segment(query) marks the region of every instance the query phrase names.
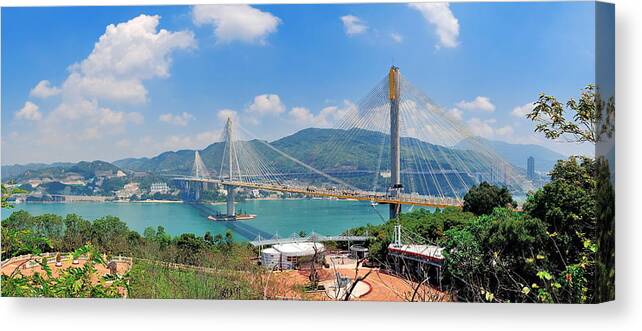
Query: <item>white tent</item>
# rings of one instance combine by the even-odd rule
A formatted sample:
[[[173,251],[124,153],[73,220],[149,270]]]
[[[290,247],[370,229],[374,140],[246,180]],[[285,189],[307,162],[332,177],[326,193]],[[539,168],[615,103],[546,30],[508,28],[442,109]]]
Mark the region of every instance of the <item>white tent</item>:
[[[325,248],[323,244],[319,243],[314,243],[307,242],[303,243],[291,243],[274,245],[271,248],[267,248],[261,251],[261,264],[267,268],[272,269],[278,266],[283,269],[290,269],[294,268],[297,262],[303,257],[311,257],[315,255],[315,251],[318,254],[325,252]]]

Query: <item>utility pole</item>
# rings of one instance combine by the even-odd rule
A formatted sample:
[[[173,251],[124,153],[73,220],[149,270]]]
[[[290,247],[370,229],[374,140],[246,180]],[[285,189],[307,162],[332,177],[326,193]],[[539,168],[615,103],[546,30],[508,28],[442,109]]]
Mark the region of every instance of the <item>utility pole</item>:
[[[400,170],[400,125],[399,102],[400,92],[399,67],[391,66],[388,77],[389,83],[390,117],[391,172],[391,182],[389,190],[390,194],[394,197],[398,197],[403,187],[401,183]],[[398,217],[401,212],[401,204],[390,204],[390,218],[393,219]]]

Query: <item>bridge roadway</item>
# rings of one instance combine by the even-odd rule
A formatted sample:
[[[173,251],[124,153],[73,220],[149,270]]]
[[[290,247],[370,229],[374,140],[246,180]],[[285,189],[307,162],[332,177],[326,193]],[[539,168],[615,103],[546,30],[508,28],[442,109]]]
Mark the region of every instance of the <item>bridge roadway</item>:
[[[370,201],[385,204],[395,204],[410,205],[441,208],[448,207],[462,207],[464,203],[460,200],[455,198],[413,195],[403,193],[398,196],[392,196],[381,193],[377,193],[358,190],[336,189],[328,189],[313,187],[307,187],[303,188],[289,185],[273,184],[257,183],[238,181],[232,181],[208,178],[186,177],[180,177],[173,180],[193,182],[208,183],[238,187],[250,188],[269,191],[293,193],[297,193],[310,196],[331,197],[341,199],[348,199],[364,201]]]

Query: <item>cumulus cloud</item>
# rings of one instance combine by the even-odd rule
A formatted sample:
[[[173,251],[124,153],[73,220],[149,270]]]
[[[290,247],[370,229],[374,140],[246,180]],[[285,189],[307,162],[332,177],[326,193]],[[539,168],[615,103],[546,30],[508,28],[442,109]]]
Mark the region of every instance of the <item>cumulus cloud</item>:
[[[42,114],[39,110],[39,106],[29,101],[27,101],[24,105],[15,115],[16,118],[21,119],[33,121],[38,121],[42,119]]]
[[[507,125],[497,128],[493,127],[497,120],[493,119],[482,120],[478,118],[472,118],[467,122],[469,130],[475,135],[486,138],[513,138],[514,130],[511,125]]]
[[[303,123],[307,124],[315,122],[315,117],[310,111],[310,110],[304,107],[295,107],[290,110],[289,115],[295,122],[299,123]]]
[[[52,106],[50,111],[40,115],[31,115],[31,117],[41,119],[29,133],[29,140],[33,145],[29,150],[37,152],[40,158],[70,159],[87,158],[105,158],[107,153],[114,153],[113,149],[103,148],[98,155],[98,149],[82,150],[82,156],[78,155],[79,145],[85,140],[94,140],[94,146],[116,146],[115,141],[122,138],[128,124],[140,124],[145,120],[141,113],[127,110],[127,108],[145,103],[148,98],[144,83],[149,80],[169,77],[172,60],[171,56],[175,51],[196,48],[196,43],[193,33],[188,31],[178,31],[174,32],[159,28],[160,16],[141,15],[124,22],[108,25],[103,33],[94,44],[90,54],[82,60],[68,67],[68,75],[59,87],[53,87],[46,79],[40,82],[30,91],[33,97],[44,97],[60,94],[60,102]],[[51,148],[51,144],[56,144],[56,149]],[[96,140],[107,137],[110,139]]]
[[[183,149],[198,149],[203,148],[213,143],[218,141],[222,134],[222,130],[215,130],[211,131],[206,131],[191,135],[169,135],[159,143],[153,143],[155,147],[158,151],[176,150]]]
[[[279,18],[268,12],[265,12],[247,5],[195,5],[192,10],[192,20],[197,26],[206,25],[210,25],[214,27],[214,33],[218,42],[223,43],[238,41],[249,43],[254,43],[265,44],[268,35],[277,31],[278,25],[282,22]]]
[[[343,24],[345,32],[348,36],[352,36],[357,35],[363,33],[367,31],[368,27],[365,22],[358,17],[351,15],[347,15],[340,18]]]
[[[236,111],[229,109],[221,109],[223,110],[219,110],[217,114],[217,118],[222,122],[226,122],[229,117],[233,120],[231,121],[236,121],[238,118],[238,114]]]
[[[463,112],[457,108],[453,108],[447,111],[446,112],[446,117],[447,117],[452,120],[461,121],[463,117]]]
[[[325,107],[316,115],[312,113],[309,109],[302,107],[293,107],[288,114],[291,120],[295,123],[297,127],[331,127],[348,117],[355,116],[358,111],[357,106],[352,102],[348,100],[344,100],[342,106],[331,106]]]
[[[509,125],[508,125],[496,129],[495,132],[498,136],[508,137],[512,136],[514,132],[513,128]]]
[[[511,113],[512,116],[520,118],[523,118],[534,109],[535,105],[534,103],[528,103],[520,106],[514,107]]]
[[[286,107],[281,101],[279,96],[275,94],[265,94],[256,96],[252,102],[247,109],[248,112],[262,116],[263,115],[269,115],[267,114],[277,115],[284,112]]]
[[[466,110],[473,110],[471,111],[479,110],[487,112],[493,112],[496,108],[489,98],[484,96],[477,96],[474,100],[470,101],[466,101],[462,100],[456,104],[457,107]]]
[[[439,40],[437,47],[453,48],[458,46],[459,26],[458,19],[453,14],[449,7],[449,3],[412,3],[408,5],[414,9],[419,11],[427,22],[431,25],[434,26],[436,34]]]
[[[474,135],[486,138],[492,138],[494,135],[494,128],[489,124],[493,123],[489,121],[484,121],[478,118],[471,118],[467,123],[470,130]]]
[[[35,97],[42,98],[46,98],[59,94],[61,90],[59,88],[52,86],[48,80],[41,80],[30,92],[30,96]]]
[[[142,81],[156,78],[165,78],[169,76],[169,70],[171,63],[171,53],[176,50],[193,48],[197,45],[192,32],[186,31],[171,32],[164,29],[158,29],[160,17],[156,16],[141,15],[126,22],[107,26],[105,33],[101,36],[88,57],[79,63],[72,65],[70,69],[71,73],[63,84],[62,91],[64,97],[70,98],[79,97],[118,102],[137,103],[145,102],[147,98],[147,92]]]
[[[178,49],[187,49],[195,47],[195,41],[192,33],[186,31],[172,32],[158,28],[160,16],[141,15],[126,22],[108,25],[104,33],[98,40],[89,56],[80,62],[71,66],[69,75],[61,86],[62,102],[50,113],[49,125],[56,121],[63,122],[70,120],[80,120],[76,125],[120,125],[128,122],[139,124],[144,120],[141,114],[113,110],[99,105],[104,101],[116,105],[140,104],[147,100],[147,91],[143,84],[145,80],[168,77],[171,63],[171,53]]]
[[[181,126],[187,126],[187,125],[189,121],[194,119],[194,117],[191,113],[183,112],[179,114],[174,114],[168,113],[160,115],[159,118],[160,121],[171,124]]]

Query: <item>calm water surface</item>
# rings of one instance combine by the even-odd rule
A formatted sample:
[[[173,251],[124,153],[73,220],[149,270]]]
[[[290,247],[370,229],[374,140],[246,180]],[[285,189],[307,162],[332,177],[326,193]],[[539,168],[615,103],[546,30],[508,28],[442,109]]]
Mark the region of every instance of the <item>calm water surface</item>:
[[[177,203],[117,203],[113,202],[99,203],[82,202],[74,203],[34,203],[18,204],[14,210],[25,210],[34,215],[51,213],[63,216],[74,213],[91,220],[108,215],[116,216],[128,224],[129,228],[142,233],[146,227],[162,226],[173,235],[184,233],[194,233],[201,236],[208,231],[214,234],[224,234],[228,229],[232,230],[237,240],[254,240],[259,234],[263,237],[272,237],[275,233],[284,238],[302,230],[308,233],[313,231],[325,235],[337,235],[350,228],[370,224],[379,224],[383,222],[377,211],[386,218],[389,207],[380,204],[375,211],[369,202],[326,200],[255,200],[237,203],[237,208],[257,216],[255,220],[231,222],[217,222],[208,220],[207,216],[217,211],[224,212],[225,205],[196,205]],[[2,219],[8,217],[12,211],[2,210]]]

